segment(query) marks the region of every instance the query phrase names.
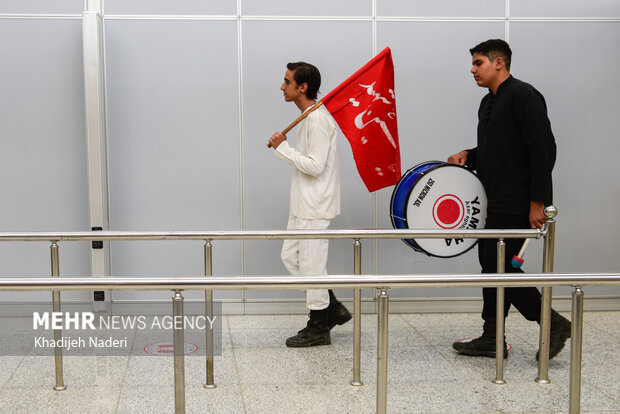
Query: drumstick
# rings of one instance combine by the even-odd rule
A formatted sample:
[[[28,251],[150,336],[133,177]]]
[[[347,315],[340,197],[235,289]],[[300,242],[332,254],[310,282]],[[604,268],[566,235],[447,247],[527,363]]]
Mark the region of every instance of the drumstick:
[[[282,131],[282,135],[286,135],[288,132],[300,122],[304,119],[312,112],[320,107],[324,103],[321,101],[317,101],[312,107],[302,114],[286,128]],[[267,149],[271,147],[271,145],[268,141],[267,145]]]
[[[515,268],[521,268],[524,262],[523,256],[526,248],[530,241],[530,239],[526,238],[518,254],[518,255],[513,256],[512,260],[511,261],[511,265]]]

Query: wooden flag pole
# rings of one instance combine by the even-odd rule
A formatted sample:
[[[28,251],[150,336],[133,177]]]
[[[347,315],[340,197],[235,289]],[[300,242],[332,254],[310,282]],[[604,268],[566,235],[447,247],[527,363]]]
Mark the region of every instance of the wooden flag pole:
[[[318,108],[323,105],[323,101],[318,101],[309,109],[302,114],[286,128],[282,131],[280,132],[284,135],[285,135],[300,122],[305,119],[308,115]],[[267,149],[271,147],[271,145],[268,141],[267,145]]]

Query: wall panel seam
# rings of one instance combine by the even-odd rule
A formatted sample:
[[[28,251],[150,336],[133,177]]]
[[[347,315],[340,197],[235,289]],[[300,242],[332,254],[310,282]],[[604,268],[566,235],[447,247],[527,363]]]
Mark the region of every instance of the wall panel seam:
[[[487,16],[469,16],[465,17],[445,16],[381,16],[377,15],[361,16],[281,16],[219,15],[177,15],[101,14],[105,20],[179,20],[246,21],[338,21],[381,22],[503,22],[507,21],[520,22],[535,22],[550,23],[554,22],[571,23],[620,23],[620,15],[616,17],[601,17],[594,16],[582,17],[572,16],[568,17],[550,16],[545,17]],[[59,19],[82,20],[82,14],[30,14],[24,13],[20,14],[0,13],[0,19],[23,19],[27,20],[34,19]]]
[[[237,0],[237,14],[236,18],[237,30],[237,50],[238,60],[237,64],[238,72],[238,108],[240,163],[240,214],[241,228],[246,229],[245,201],[245,174],[244,127],[243,110],[244,106],[243,91],[243,31],[241,18],[242,12],[241,0]],[[241,246],[241,271],[242,275],[247,275],[246,250],[246,241],[242,239]],[[242,289],[241,296],[241,301],[243,305],[243,313],[246,314],[247,291]]]
[[[13,19],[36,20],[82,20],[82,14],[0,14],[0,19]]]

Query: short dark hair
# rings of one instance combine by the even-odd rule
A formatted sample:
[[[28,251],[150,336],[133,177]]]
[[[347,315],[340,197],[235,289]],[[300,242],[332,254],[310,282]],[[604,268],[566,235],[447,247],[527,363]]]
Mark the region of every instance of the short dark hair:
[[[470,50],[471,55],[477,53],[482,55],[488,57],[490,61],[494,61],[496,58],[501,57],[505,64],[505,66],[508,71],[510,70],[511,58],[512,52],[507,42],[501,39],[491,39],[486,41],[479,44]]]
[[[321,84],[321,76],[319,70],[314,65],[301,61],[299,62],[292,62],[287,64],[287,69],[292,71],[295,82],[299,85],[306,83],[308,86],[306,96],[310,99],[317,99],[317,95]]]

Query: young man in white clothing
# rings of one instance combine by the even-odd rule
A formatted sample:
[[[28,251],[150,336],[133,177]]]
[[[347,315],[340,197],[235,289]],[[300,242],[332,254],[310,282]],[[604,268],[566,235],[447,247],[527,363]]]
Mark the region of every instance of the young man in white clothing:
[[[269,146],[275,149],[275,156],[293,166],[293,174],[290,191],[290,210],[287,229],[326,229],[333,218],[340,213],[340,188],[337,145],[337,136],[335,124],[328,112],[322,107],[311,113],[297,125],[296,145],[294,149],[286,140],[286,136],[277,131],[269,140]],[[306,305],[310,310],[309,319],[305,328],[286,340],[286,345],[290,347],[305,347],[319,345],[327,345],[331,344],[330,331],[335,325],[342,325],[351,319],[351,314],[336,298],[331,290],[316,289],[306,291]],[[327,275],[326,265],[328,254],[328,239],[308,239],[306,240],[285,240],[282,247],[281,258],[289,273],[296,276],[309,275]],[[288,63],[281,88],[286,102],[294,102],[302,113],[315,104],[321,81],[320,73],[316,67],[304,62]]]

